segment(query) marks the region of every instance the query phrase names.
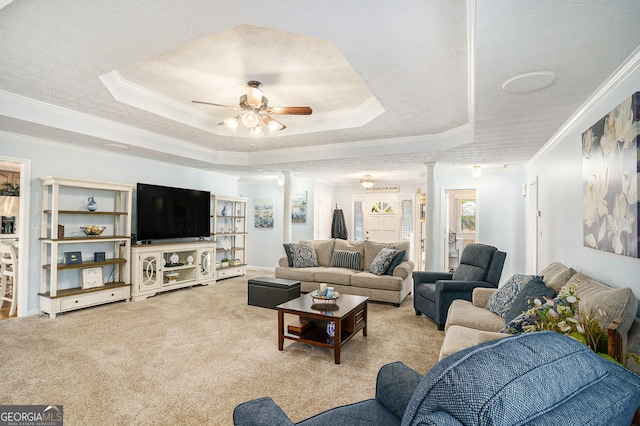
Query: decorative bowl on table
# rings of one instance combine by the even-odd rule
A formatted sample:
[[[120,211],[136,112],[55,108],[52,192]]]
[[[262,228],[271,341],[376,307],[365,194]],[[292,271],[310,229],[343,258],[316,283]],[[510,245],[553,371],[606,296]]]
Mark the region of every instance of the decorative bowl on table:
[[[99,226],[89,225],[88,226],[84,226],[80,227],[83,232],[88,236],[98,236],[107,228],[103,226]]]

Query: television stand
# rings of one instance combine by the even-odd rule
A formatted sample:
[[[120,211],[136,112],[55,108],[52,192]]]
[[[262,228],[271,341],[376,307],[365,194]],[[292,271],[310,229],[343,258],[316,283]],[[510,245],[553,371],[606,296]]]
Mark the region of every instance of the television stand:
[[[139,245],[132,247],[132,301],[144,300],[161,292],[198,285],[206,285],[215,282],[215,258],[216,244],[212,241],[200,241],[196,242]],[[180,260],[173,263],[169,260],[175,253]]]

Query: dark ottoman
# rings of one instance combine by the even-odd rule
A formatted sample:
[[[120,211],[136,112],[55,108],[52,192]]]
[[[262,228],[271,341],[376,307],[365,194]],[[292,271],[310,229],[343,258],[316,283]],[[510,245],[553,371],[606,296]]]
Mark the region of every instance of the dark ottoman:
[[[260,277],[248,280],[248,304],[250,305],[268,308],[276,310],[276,306],[296,298],[300,297],[300,281],[290,280],[271,277]]]

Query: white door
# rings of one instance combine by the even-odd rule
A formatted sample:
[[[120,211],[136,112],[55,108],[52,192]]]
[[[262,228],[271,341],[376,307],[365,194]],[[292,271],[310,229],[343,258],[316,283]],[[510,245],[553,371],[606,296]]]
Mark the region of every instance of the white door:
[[[390,197],[381,195],[364,197],[363,205],[364,209],[363,222],[364,239],[379,242],[396,242],[401,240],[401,219],[400,200],[396,197]]]

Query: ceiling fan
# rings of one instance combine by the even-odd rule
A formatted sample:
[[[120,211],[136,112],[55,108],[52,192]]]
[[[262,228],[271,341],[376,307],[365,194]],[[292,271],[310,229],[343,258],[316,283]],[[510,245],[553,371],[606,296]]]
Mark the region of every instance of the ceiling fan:
[[[247,81],[247,94],[240,96],[239,103],[239,108],[233,106],[194,100],[191,102],[202,104],[230,108],[241,111],[238,115],[229,118],[220,123],[226,125],[231,131],[235,133],[240,122],[249,130],[249,134],[254,137],[261,137],[264,133],[260,125],[265,124],[271,136],[287,127],[270,115],[308,115],[312,114],[312,109],[307,106],[269,107],[267,98],[263,96],[260,81]]]

